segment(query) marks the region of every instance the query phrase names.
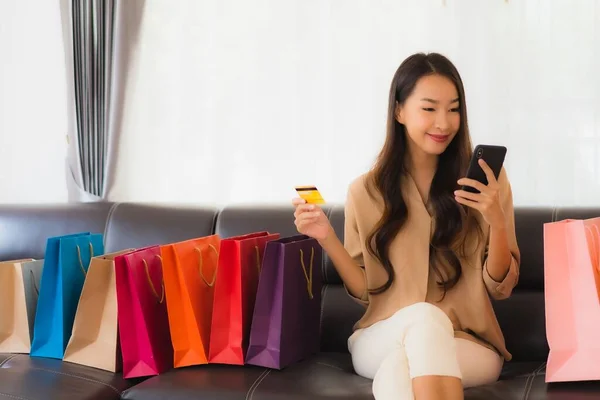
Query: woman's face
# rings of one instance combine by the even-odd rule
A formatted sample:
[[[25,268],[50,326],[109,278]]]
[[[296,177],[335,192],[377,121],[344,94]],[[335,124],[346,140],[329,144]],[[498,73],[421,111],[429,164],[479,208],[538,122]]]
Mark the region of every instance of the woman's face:
[[[449,78],[434,74],[422,77],[418,80],[412,93],[406,100],[403,105],[398,105],[396,109],[396,120],[405,126],[410,149],[419,149],[427,155],[439,155],[444,152],[457,133],[460,127],[460,107],[458,93],[454,84]]]

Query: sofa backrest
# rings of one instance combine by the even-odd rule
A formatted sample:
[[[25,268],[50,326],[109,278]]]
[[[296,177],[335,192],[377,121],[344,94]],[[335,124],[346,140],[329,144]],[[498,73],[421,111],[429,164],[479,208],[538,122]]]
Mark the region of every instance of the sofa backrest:
[[[105,236],[105,252],[112,252],[126,248],[173,242],[216,233],[224,237],[265,230],[288,236],[297,234],[293,221],[293,208],[286,206],[235,206],[222,209],[207,207],[185,207],[174,205],[89,203],[51,206],[0,206],[0,261],[28,257],[43,258],[47,237],[82,231],[102,232]],[[542,361],[546,359],[548,350],[545,331],[543,256],[543,223],[570,218],[588,218],[600,216],[600,209],[516,208],[516,231],[522,257],[520,280],[512,296],[506,300],[493,302],[494,308],[506,338],[507,346],[516,361]],[[325,253],[318,267],[324,281],[321,321],[321,350],[347,352],[347,339],[352,331],[352,327],[362,314],[363,308],[348,297],[330,260]],[[338,235],[343,241],[344,205],[327,205],[324,209]]]

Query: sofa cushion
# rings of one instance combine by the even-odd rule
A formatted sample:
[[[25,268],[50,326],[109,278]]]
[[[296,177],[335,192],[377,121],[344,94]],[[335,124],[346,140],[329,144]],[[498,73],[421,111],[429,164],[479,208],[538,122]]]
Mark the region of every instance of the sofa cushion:
[[[328,352],[337,352],[348,353],[347,341],[352,332],[354,323],[360,319],[364,312],[365,308],[361,305],[351,299],[342,285],[330,284],[323,287],[322,296],[321,323],[321,351]]]
[[[33,400],[47,400],[52,399],[71,400],[102,400],[119,399],[122,391],[133,385],[137,381],[125,381],[120,375],[101,370],[53,359],[38,358],[27,355],[11,354],[1,354],[0,361],[0,398],[7,398]]]
[[[554,213],[554,220],[559,221],[567,219],[588,219],[600,217],[600,208],[571,207],[567,207],[563,208],[557,208]]]
[[[109,203],[78,203],[80,204],[50,205],[21,205],[15,206],[5,205],[0,208],[0,260],[8,260],[26,258],[33,258],[40,259],[44,258],[47,237],[57,236],[85,231],[90,231],[96,233],[104,233],[107,219],[113,204]]]
[[[518,285],[515,289],[516,292],[521,291],[534,291],[542,292],[544,285],[544,273],[543,224],[551,222],[553,217],[553,209],[549,208],[517,208],[515,211],[515,229],[518,243],[521,255],[521,265]]]
[[[224,238],[259,231],[268,231],[272,233],[279,233],[282,238],[299,234],[294,223],[294,208],[291,206],[229,206],[224,208],[220,211],[216,221],[215,232]],[[328,215],[332,206],[327,205],[323,205],[323,211]]]
[[[505,338],[507,349],[513,356],[512,362],[541,361],[547,360],[548,346],[546,337],[544,297],[543,292],[531,291],[516,291],[508,299],[492,302],[495,312]]]
[[[279,233],[282,237],[298,235],[294,221],[294,210],[292,206],[231,206],[225,207],[220,211],[216,221],[215,232],[225,238],[263,230],[275,233]],[[328,208],[324,207],[325,211]]]
[[[171,243],[204,236],[212,234],[218,210],[210,207],[194,207],[120,203],[112,212],[107,223],[105,242],[105,252],[113,252],[128,248],[134,248]]]
[[[332,226],[338,237],[343,244],[344,241],[344,225],[345,221],[344,214],[344,205],[334,205],[328,214],[329,219]],[[329,257],[325,253],[324,266],[324,275],[328,283],[342,284],[342,280],[337,272],[333,263]]]

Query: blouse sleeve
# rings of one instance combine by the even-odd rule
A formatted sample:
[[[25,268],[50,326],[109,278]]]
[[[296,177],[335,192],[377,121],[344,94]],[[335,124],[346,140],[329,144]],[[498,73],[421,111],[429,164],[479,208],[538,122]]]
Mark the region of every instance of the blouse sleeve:
[[[507,274],[501,281],[494,280],[490,275],[487,268],[487,252],[488,248],[486,248],[486,256],[483,268],[483,279],[489,294],[493,298],[499,300],[509,298],[513,289],[518,282],[520,269],[520,253],[516,239],[514,210],[512,192],[511,186],[507,176],[506,172],[503,168],[498,181],[501,187],[500,190],[500,198],[506,221],[506,227],[508,235],[508,239],[509,249],[511,253],[511,259]]]

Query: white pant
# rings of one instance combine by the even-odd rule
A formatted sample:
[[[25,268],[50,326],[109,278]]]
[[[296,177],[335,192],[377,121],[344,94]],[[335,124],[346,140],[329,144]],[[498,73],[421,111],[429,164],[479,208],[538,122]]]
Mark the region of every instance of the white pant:
[[[463,387],[472,387],[494,382],[498,379],[504,360],[495,352],[474,342],[463,339],[455,339],[452,323],[444,312],[432,304],[422,302],[403,308],[387,319],[378,322],[366,328],[356,330],[347,341],[356,374],[373,380],[373,394],[377,400],[395,399],[410,400],[414,399],[412,388],[412,378],[431,375],[456,377],[462,380]]]

